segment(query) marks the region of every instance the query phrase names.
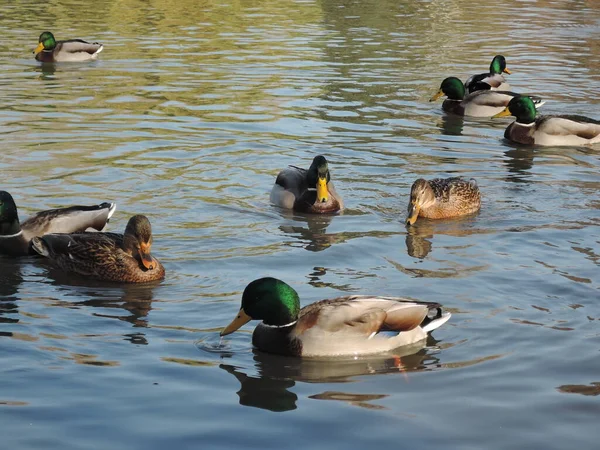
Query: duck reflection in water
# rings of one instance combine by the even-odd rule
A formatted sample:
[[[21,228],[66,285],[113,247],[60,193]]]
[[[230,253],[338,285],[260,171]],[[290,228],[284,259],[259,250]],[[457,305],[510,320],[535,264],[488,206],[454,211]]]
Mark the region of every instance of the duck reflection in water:
[[[528,178],[530,178],[531,174],[530,172],[533,166],[534,160],[534,150],[530,147],[525,147],[521,148],[516,148],[509,150],[504,153],[506,158],[504,162],[509,172],[506,178],[506,181],[521,183],[525,183],[529,182]]]
[[[127,314],[109,314],[105,311],[101,312],[95,312],[93,316],[115,319],[128,322],[134,326],[144,328],[148,326],[146,317],[152,309],[152,303],[155,291],[161,283],[161,280],[140,284],[122,284],[117,285],[113,283],[74,277],[53,266],[48,266],[48,280],[59,292],[60,297],[88,298],[80,301],[73,304],[106,310],[115,309],[123,309]],[[144,333],[133,333],[125,335],[128,340],[135,344],[147,344]]]
[[[432,249],[432,244],[430,239],[433,238],[433,228],[432,224],[428,223],[423,220],[419,221],[413,226],[407,228],[407,233],[405,241],[408,255],[415,258],[423,259],[429,254]]]
[[[428,256],[433,248],[433,242],[435,234],[459,237],[466,237],[475,234],[486,233],[490,231],[473,227],[477,218],[475,214],[464,216],[441,220],[434,220],[421,218],[413,225],[407,227],[406,236],[405,240],[407,249],[407,254],[412,257],[422,259]]]
[[[12,336],[12,332],[6,330],[10,330],[10,324],[15,324],[19,322],[17,301],[19,297],[17,294],[23,281],[21,268],[24,263],[22,260],[7,259],[0,257],[0,324],[5,324],[7,326],[2,325],[2,329],[0,329],[0,336]]]
[[[252,407],[278,412],[293,410],[297,408],[298,395],[290,390],[297,382],[312,383],[352,383],[355,377],[400,372],[425,371],[439,363],[439,359],[427,351],[426,346],[435,346],[437,341],[430,335],[427,340],[413,345],[400,348],[391,353],[365,356],[354,358],[327,359],[317,358],[294,358],[275,355],[253,350],[254,369],[250,370],[227,364],[220,364],[220,368],[233,375],[242,385],[237,392],[240,405]],[[346,388],[345,392],[333,391],[320,392],[308,397],[313,399],[346,401],[357,406],[378,407],[367,401],[386,397],[382,394],[357,394]]]
[[[441,134],[445,135],[454,136],[461,136],[463,133],[464,121],[464,117],[453,114],[444,114],[441,118],[441,122],[438,124],[440,128]]]
[[[299,224],[287,225],[280,225],[279,228],[282,232],[294,238],[294,241],[288,241],[286,245],[295,246],[300,245],[309,251],[318,252],[326,249],[337,242],[343,242],[344,238],[336,234],[328,234],[325,232],[336,215],[319,215],[315,214],[307,215],[299,214],[289,210],[282,210],[281,215],[288,221],[292,221]]]

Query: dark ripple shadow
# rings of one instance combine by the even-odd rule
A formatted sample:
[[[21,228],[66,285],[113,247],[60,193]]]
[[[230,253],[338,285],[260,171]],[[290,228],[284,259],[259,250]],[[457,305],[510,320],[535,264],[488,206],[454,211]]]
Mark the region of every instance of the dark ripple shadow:
[[[438,124],[440,130],[443,135],[457,136],[461,136],[463,134],[464,122],[464,118],[461,116],[456,116],[458,115],[444,113],[441,118],[441,120]]]
[[[18,294],[19,288],[23,282],[22,270],[23,260],[19,259],[0,257],[0,324],[11,324],[19,322],[19,314],[17,302],[19,298]],[[6,335],[10,336],[13,333],[0,331],[0,335]]]
[[[162,281],[158,281],[139,284],[123,284],[99,281],[80,277],[74,277],[54,267],[49,267],[47,274],[49,284],[55,287],[59,294],[59,305],[78,306],[83,306],[108,310],[117,309],[125,311],[127,315],[119,314],[109,314],[105,312],[93,312],[93,316],[116,319],[130,323],[135,328],[139,327],[144,328],[148,327],[147,316],[152,309],[152,302],[154,298],[154,293]],[[143,332],[126,334],[127,340],[135,344],[148,344]]]
[[[564,393],[577,394],[587,396],[596,396],[600,395],[600,382],[593,382],[588,385],[580,385],[576,384],[574,385],[562,385],[556,388],[560,392]]]
[[[240,388],[237,392],[240,405],[269,410],[275,412],[282,412],[296,409],[298,397],[291,389],[299,382],[310,383],[352,383],[360,376],[428,370],[428,366],[438,364],[439,360],[424,347],[433,346],[438,342],[430,336],[427,341],[400,348],[390,353],[353,358],[296,358],[273,355],[253,350],[254,368],[250,370],[230,364],[219,364],[220,368],[233,375],[240,383]],[[389,394],[360,394],[352,392],[325,391],[308,397],[314,399],[344,401],[360,406],[371,407],[368,401],[385,397]]]
[[[475,228],[472,225],[476,222],[479,212],[455,218],[436,220],[420,218],[412,225],[407,227],[406,236],[405,241],[408,255],[414,258],[423,259],[429,255],[433,247],[433,242],[435,234],[447,235],[457,237],[466,237],[475,234],[487,234],[494,233],[495,230]]]

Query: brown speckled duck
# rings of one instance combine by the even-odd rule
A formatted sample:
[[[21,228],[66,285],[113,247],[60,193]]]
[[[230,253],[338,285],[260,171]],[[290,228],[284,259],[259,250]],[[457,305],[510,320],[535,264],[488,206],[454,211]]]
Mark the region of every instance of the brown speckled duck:
[[[343,201],[336,191],[331,178],[327,160],[324,156],[319,155],[315,157],[308,170],[294,166],[290,166],[279,173],[274,186],[271,192],[270,199],[273,204],[284,208],[307,213],[334,213],[343,209]]]
[[[17,207],[11,194],[5,191],[0,191],[0,254],[12,256],[22,256],[33,254],[30,243],[33,237],[53,233],[63,233],[84,232],[88,227],[99,231],[105,227],[116,208],[116,203],[104,203],[92,206],[74,206],[66,208],[48,210],[37,213],[22,223],[19,222]]]
[[[36,60],[47,63],[60,62],[70,62],[87,61],[97,59],[98,55],[103,49],[103,45],[99,43],[89,43],[80,39],[76,39],[61,41],[56,41],[53,34],[47,31],[42,33],[39,38],[39,43],[34,52]]]
[[[427,180],[419,179],[414,182],[411,189],[411,196],[408,208],[407,224],[411,225],[415,223],[418,217],[436,219],[451,218],[477,212],[480,208],[481,202],[479,189],[474,179],[466,180],[459,177]]]
[[[252,343],[259,350],[275,354],[307,357],[344,356],[386,352],[402,346],[413,344],[426,339],[428,333],[438,328],[450,318],[450,313],[442,311],[442,306],[436,303],[418,302],[398,297],[350,296],[319,301],[301,309],[297,292],[283,281],[268,277],[253,281],[244,290],[240,309],[235,319],[221,331],[221,337],[232,333],[251,320],[263,320],[253,331]],[[379,333],[389,331],[398,333]]]
[[[32,239],[32,246],[35,251],[48,258],[62,270],[101,280],[134,283],[153,281],[162,279],[165,274],[164,268],[160,262],[150,254],[152,241],[151,226],[147,217],[142,215],[136,215],[129,220],[124,234],[110,233],[51,234]]]

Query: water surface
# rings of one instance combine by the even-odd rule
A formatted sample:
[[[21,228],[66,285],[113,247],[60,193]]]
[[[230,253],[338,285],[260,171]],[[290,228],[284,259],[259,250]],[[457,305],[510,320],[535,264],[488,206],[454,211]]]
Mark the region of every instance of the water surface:
[[[509,120],[466,119],[444,116],[439,103],[427,102],[445,76],[482,73],[497,52],[506,55],[513,89],[544,96],[546,113],[576,113],[600,118],[600,13],[594,1],[501,1],[494,4],[440,1],[314,1],[274,2],[119,1],[41,3],[28,1],[2,3],[0,55],[0,119],[2,188],[14,194],[22,218],[38,210],[76,203],[118,202],[111,229],[122,231],[131,214],[146,214],[153,223],[154,251],[168,270],[164,282],[141,286],[119,286],[66,277],[38,259],[0,260],[0,427],[5,447],[54,449],[273,448],[277,447],[345,449],[385,447],[512,448],[596,448],[599,416],[600,150],[587,148],[533,148],[509,144],[501,138]],[[249,326],[223,341],[227,351],[217,352],[218,332],[236,313],[245,284],[267,274],[285,280],[299,292],[303,304],[348,293],[399,295],[443,303],[454,316],[422,346],[358,360],[303,361],[252,352]],[[289,164],[308,166],[315,154],[325,154],[348,210],[336,217],[310,217],[286,213],[268,204],[268,193],[278,171]],[[484,197],[479,215],[445,222],[420,221],[408,231],[403,224],[410,186],[417,177],[456,176],[476,177]],[[40,66],[30,53],[44,29],[54,30],[57,38],[82,38],[106,44],[99,62]]]

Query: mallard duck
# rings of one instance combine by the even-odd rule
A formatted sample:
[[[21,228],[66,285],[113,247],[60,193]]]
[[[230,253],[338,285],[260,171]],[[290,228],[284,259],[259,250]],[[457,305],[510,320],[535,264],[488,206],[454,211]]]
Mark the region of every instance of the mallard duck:
[[[442,81],[439,91],[429,101],[434,101],[445,95],[448,97],[442,104],[442,110],[462,116],[483,117],[490,117],[502,111],[508,104],[512,98],[521,95],[513,92],[501,91],[496,90],[492,91],[488,89],[473,92],[465,96],[465,89],[463,84],[457,77],[448,77]],[[537,108],[541,106],[545,103],[538,97],[532,96],[536,103]]]
[[[47,31],[41,34],[39,38],[39,43],[34,52],[36,60],[43,62],[74,62],[91,60],[96,59],[98,55],[103,49],[103,45],[99,43],[89,43],[80,39],[76,39],[61,41],[56,41],[53,34]]]
[[[51,233],[61,233],[84,232],[88,227],[99,231],[104,228],[116,209],[116,203],[103,203],[92,206],[74,206],[65,208],[42,211],[31,217],[21,224],[18,217],[17,207],[11,194],[5,191],[0,191],[0,254],[15,256],[22,256],[30,254],[34,254],[30,247],[30,242],[33,237]]]
[[[534,101],[526,95],[512,99],[505,109],[493,117],[515,116],[516,120],[507,127],[504,134],[505,138],[518,143],[548,146],[579,146],[595,144],[600,142],[600,121],[595,120],[587,117],[575,115],[552,115],[536,117],[536,110]]]
[[[479,189],[474,179],[466,180],[459,177],[454,177],[443,179],[436,178],[431,180],[417,179],[411,187],[411,196],[408,208],[407,224],[411,225],[415,223],[418,217],[434,219],[439,219],[455,217],[473,213],[479,211],[481,202]]]
[[[162,279],[165,274],[164,268],[160,262],[150,254],[152,241],[151,226],[147,216],[137,215],[130,218],[126,227],[124,234],[109,233],[48,234],[41,237],[37,237],[32,240],[32,246],[35,251],[48,258],[62,270],[101,280],[135,283],[152,281]]]
[[[242,296],[241,307],[235,319],[220,332],[222,337],[235,331],[250,320],[263,320],[253,331],[252,343],[257,349],[270,353],[294,356],[333,356],[367,354],[385,352],[426,339],[428,333],[445,323],[450,317],[450,313],[442,311],[442,306],[436,303],[420,302],[394,297],[349,296],[319,301],[300,309],[299,297],[296,291],[283,281],[268,277],[253,281],[245,289]],[[385,334],[381,331],[391,331],[397,334]]]
[[[464,84],[466,90],[470,93],[480,89],[479,83],[487,84],[493,90],[509,91],[510,87],[502,74],[503,73],[511,74],[511,71],[506,66],[506,61],[504,56],[500,55],[496,55],[493,59],[490,65],[490,72],[471,76],[467,80]]]
[[[308,170],[294,166],[290,166],[279,173],[277,177],[270,196],[271,202],[281,207],[307,213],[330,213],[337,212],[343,209],[343,201],[337,193],[331,180],[328,162],[324,156],[319,155],[314,158],[312,163]]]

